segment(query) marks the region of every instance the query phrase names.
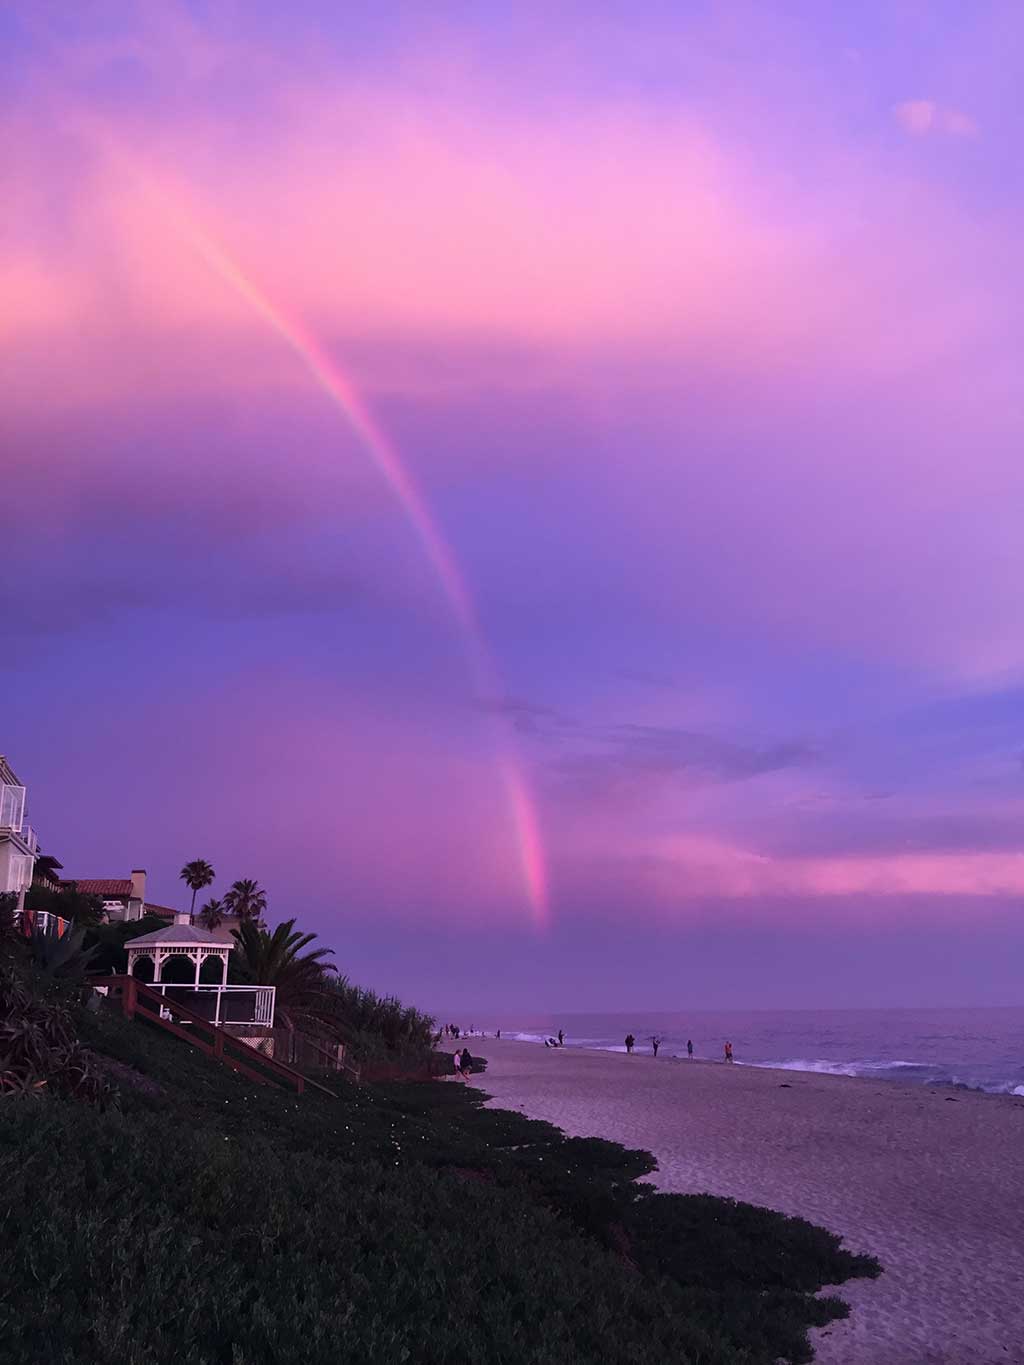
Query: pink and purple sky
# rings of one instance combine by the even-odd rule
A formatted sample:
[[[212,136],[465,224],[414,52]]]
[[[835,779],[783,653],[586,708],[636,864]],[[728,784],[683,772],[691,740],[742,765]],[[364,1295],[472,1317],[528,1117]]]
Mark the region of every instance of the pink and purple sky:
[[[29,785],[30,818],[71,876],[119,876],[145,865],[153,900],[183,904],[177,869],[193,856],[267,886],[273,920],[294,915],[336,947],[342,971],[444,1011],[1021,1003],[1024,953],[1024,472],[1021,399],[1024,15],[1017,3],[684,3],[371,5],[17,0],[0,12],[0,450],[6,571],[0,580],[2,750]]]

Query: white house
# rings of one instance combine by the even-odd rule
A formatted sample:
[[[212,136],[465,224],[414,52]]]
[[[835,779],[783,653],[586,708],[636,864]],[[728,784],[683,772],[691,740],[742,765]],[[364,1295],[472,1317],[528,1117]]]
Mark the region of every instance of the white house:
[[[34,831],[25,819],[26,790],[15,774],[6,758],[0,754],[0,893],[14,893],[18,896],[17,911],[23,908],[25,892],[31,884],[34,865],[38,850],[38,841]]]

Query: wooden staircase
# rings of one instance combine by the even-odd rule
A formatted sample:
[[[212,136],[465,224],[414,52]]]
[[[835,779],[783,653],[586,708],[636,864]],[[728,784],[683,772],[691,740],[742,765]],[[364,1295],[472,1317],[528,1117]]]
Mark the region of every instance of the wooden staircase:
[[[108,998],[120,999],[123,1013],[129,1019],[140,1018],[180,1038],[207,1055],[256,1083],[285,1086],[300,1095],[308,1087],[337,1099],[334,1092],[288,1065],[266,1055],[240,1038],[234,1036],[190,1008],[152,989],[144,982],[128,974],[89,979],[90,986],[107,988]]]

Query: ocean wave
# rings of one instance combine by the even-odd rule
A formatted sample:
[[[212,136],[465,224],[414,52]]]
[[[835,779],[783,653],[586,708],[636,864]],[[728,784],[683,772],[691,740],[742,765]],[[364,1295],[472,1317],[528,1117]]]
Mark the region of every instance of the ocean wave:
[[[926,1085],[945,1086],[982,1093],[1024,1096],[1024,1085],[1014,1080],[994,1081],[990,1078],[964,1077],[962,1070],[955,1072],[933,1063],[912,1061],[902,1059],[838,1061],[819,1059],[787,1059],[788,1060],[739,1063],[766,1069],[774,1069],[860,1078],[895,1079],[900,1075]]]
[[[736,1060],[739,1066],[888,1081],[910,1081],[920,1085],[955,1087],[962,1090],[1024,1098],[1024,1087],[1019,1074],[1012,1079],[998,1078],[998,1070],[980,1063],[976,1070],[972,1065],[917,1061],[905,1058],[885,1059],[865,1057],[845,1061],[812,1057],[774,1059]],[[623,1045],[604,1038],[586,1038],[573,1036],[565,1039],[567,1049],[583,1047],[622,1054],[626,1051]],[[520,1030],[503,1032],[504,1037],[514,1040],[542,1044],[551,1034]],[[666,1040],[661,1052],[665,1058],[679,1057],[681,1044],[675,1040]],[[637,1051],[648,1056],[650,1051],[646,1043],[639,1043]],[[721,1060],[720,1056],[712,1059],[698,1051],[698,1060]]]
[[[820,1059],[786,1059],[788,1060],[756,1062],[746,1064],[765,1068],[860,1077],[875,1075],[891,1070],[912,1069],[927,1071],[932,1069],[926,1064],[900,1059],[888,1061],[871,1060],[836,1061]]]

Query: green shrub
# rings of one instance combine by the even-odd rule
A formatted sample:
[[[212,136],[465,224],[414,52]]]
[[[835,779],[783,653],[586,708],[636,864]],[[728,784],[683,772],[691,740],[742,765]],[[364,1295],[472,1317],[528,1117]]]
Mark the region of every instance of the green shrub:
[[[832,1233],[730,1200],[661,1195],[636,1180],[655,1168],[652,1156],[597,1139],[566,1139],[554,1126],[483,1106],[478,1088],[448,1083],[356,1087],[335,1078],[336,1097],[253,1086],[175,1038],[108,1010],[75,1018],[87,1047],[147,1075],[159,1088],[124,1090],[119,1112],[73,1104],[0,1104],[0,1356],[4,1361],[144,1365],[317,1365],[321,1362],[529,1365],[594,1362],[630,1365],[762,1365],[810,1359],[805,1329],[845,1312],[842,1303],[812,1297],[819,1286],[878,1270],[874,1263],[845,1253]],[[53,1309],[39,1312],[40,1286]]]

